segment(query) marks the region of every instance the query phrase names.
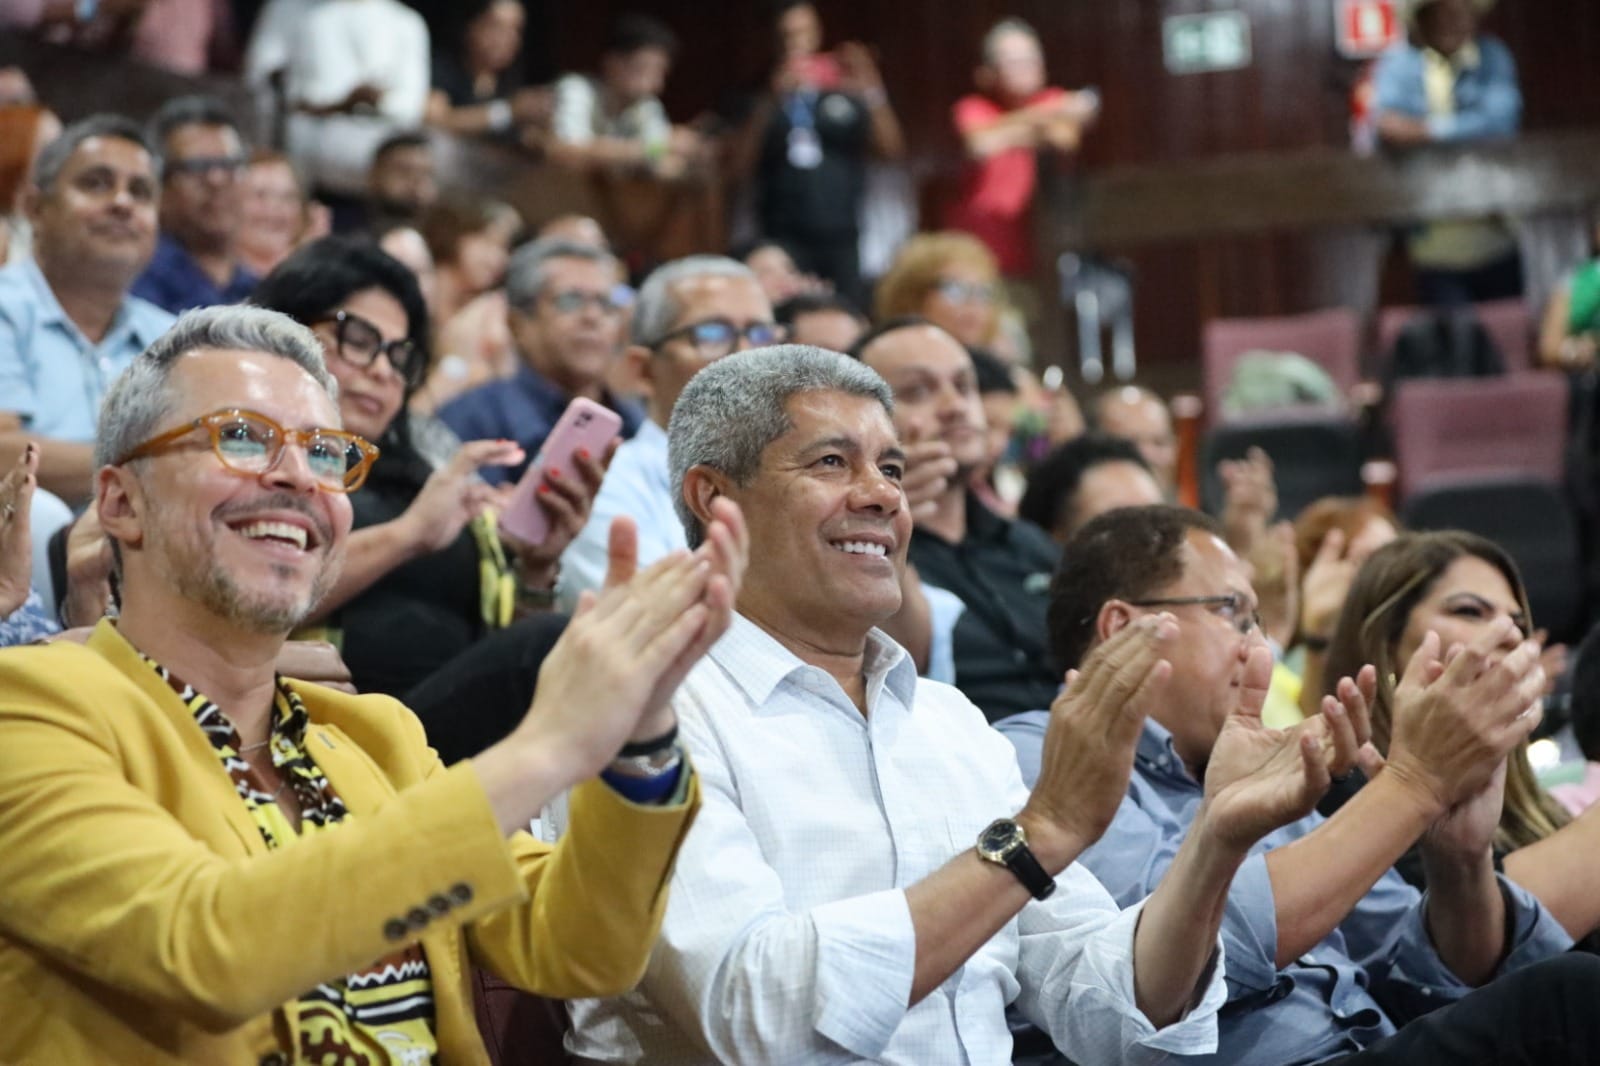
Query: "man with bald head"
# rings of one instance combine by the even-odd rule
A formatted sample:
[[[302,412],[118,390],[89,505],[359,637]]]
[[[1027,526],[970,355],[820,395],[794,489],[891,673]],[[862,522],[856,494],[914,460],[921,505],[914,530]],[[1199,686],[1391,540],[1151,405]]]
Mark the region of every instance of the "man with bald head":
[[[1176,482],[1177,445],[1170,412],[1162,398],[1145,387],[1127,385],[1105,392],[1096,401],[1093,414],[1095,426],[1102,432],[1129,440],[1139,449],[1164,492],[1169,498],[1174,494]]]
[[[1047,533],[1030,523],[1005,519],[984,506],[968,485],[987,457],[986,422],[970,354],[950,334],[922,318],[908,317],[883,322],[859,341],[851,353],[883,377],[894,392],[893,422],[907,456],[905,489],[915,524],[908,557],[923,581],[957,596],[964,608],[953,627],[954,684],[992,720],[1052,702],[1061,676],[1050,667],[1043,635],[1049,583],[1059,552]]]

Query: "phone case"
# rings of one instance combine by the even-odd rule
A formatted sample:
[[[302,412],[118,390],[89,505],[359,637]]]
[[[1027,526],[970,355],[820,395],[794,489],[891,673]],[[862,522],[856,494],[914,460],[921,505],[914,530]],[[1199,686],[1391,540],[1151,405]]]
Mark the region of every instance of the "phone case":
[[[516,538],[530,544],[540,544],[549,533],[549,515],[538,499],[538,488],[543,483],[545,471],[553,466],[564,477],[576,476],[574,457],[581,448],[597,458],[603,455],[611,439],[619,434],[622,422],[619,415],[594,401],[580,397],[570,403],[516,486],[511,501],[499,518],[500,527]]]

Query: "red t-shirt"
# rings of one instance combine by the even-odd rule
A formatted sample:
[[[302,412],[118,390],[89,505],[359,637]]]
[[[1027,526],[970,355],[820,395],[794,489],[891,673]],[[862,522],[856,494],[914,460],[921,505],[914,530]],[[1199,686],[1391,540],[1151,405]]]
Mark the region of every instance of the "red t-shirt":
[[[1035,152],[1019,146],[967,164],[960,195],[947,209],[946,226],[975,234],[997,256],[1002,274],[1025,277],[1032,269],[1032,240],[1028,229],[1029,213],[1037,182]],[[991,124],[1011,112],[988,96],[973,93],[957,101],[952,110],[953,124],[962,136]],[[1048,86],[1028,98],[1019,106],[1026,107],[1066,96],[1066,90]]]

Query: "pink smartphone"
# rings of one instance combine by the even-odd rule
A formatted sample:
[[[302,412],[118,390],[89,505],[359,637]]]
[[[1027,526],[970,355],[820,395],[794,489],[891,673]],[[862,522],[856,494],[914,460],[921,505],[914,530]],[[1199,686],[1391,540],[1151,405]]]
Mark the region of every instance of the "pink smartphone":
[[[554,467],[565,477],[577,477],[574,460],[578,450],[586,450],[596,459],[603,455],[611,439],[619,433],[622,423],[620,415],[587,398],[579,397],[569,404],[515,488],[510,502],[499,518],[500,527],[518,539],[530,544],[541,544],[549,533],[549,513],[538,501],[538,487],[543,483],[546,470]]]

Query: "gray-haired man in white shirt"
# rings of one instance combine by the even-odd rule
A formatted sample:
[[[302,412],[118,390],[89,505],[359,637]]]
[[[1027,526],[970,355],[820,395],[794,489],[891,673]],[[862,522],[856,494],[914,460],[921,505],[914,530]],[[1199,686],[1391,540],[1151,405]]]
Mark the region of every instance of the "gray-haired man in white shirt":
[[[1308,811],[1329,780],[1318,743],[1262,730],[1259,691],[1242,692],[1207,776],[1207,800],[1167,877],[1149,899],[1123,913],[1074,858],[1105,830],[1125,793],[1142,721],[1171,674],[1163,656],[1178,629],[1170,616],[1153,616],[1108,644],[1069,681],[1053,708],[1039,783],[1029,797],[1010,747],[956,689],[919,679],[905,652],[875,627],[896,611],[911,522],[899,481],[904,461],[890,420],[891,396],[880,376],[856,361],[817,349],[786,345],[733,355],[700,372],[682,392],[668,428],[671,471],[690,545],[697,541],[718,495],[737,501],[748,519],[751,557],[733,626],[679,690],[674,706],[703,784],[704,808],[680,855],[662,935],[641,988],[620,1000],[575,1003],[570,1049],[587,1061],[654,1063],[1010,1063],[1012,1046],[1004,1015],[1011,1002],[1080,1063],[1140,1062],[1216,1049],[1216,1011],[1224,999],[1217,930],[1231,876],[1255,839]]]

